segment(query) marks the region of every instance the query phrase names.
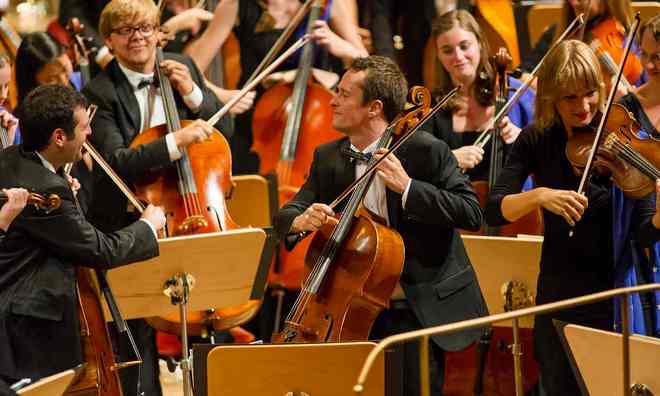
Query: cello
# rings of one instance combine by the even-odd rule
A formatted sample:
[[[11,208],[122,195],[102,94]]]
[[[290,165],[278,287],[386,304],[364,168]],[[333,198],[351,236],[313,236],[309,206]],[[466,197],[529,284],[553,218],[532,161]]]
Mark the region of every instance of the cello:
[[[384,158],[370,158],[366,172],[351,184],[329,207],[336,207],[346,196],[351,195],[335,227],[326,224],[314,234],[305,261],[307,276],[293,308],[286,319],[283,331],[273,336],[273,342],[283,343],[296,342],[334,342],[366,340],[372,324],[381,310],[388,306],[390,298],[402,271],[405,257],[403,241],[399,233],[385,225],[385,221],[362,206],[362,201],[368,190],[374,177],[373,171]],[[415,106],[397,117],[386,129],[378,140],[377,149],[389,146],[396,134],[400,138],[390,149],[390,153],[403,144],[433,113],[430,109],[430,94],[423,87],[414,87],[411,91],[412,101]],[[435,112],[444,104],[446,100],[435,106]]]
[[[314,44],[310,42],[305,45],[300,59],[294,84],[277,84],[264,93],[256,104],[253,117],[253,148],[260,156],[260,174],[275,172],[278,183],[279,202],[284,203],[290,200],[304,182],[313,158],[314,149],[319,145],[336,139],[343,136],[332,128],[332,114],[330,104],[333,94],[318,83],[313,82],[310,78],[314,57]],[[308,241],[304,241],[291,252],[280,251],[279,260],[279,269],[275,272],[271,271],[269,283],[280,285],[287,289],[299,289],[302,281],[304,256],[307,249]],[[321,15],[325,1],[315,0],[310,9],[307,33],[311,32],[314,23]]]
[[[239,227],[232,219],[226,207],[225,199],[230,194],[232,186],[231,175],[231,153],[226,139],[217,131],[206,142],[193,144],[186,149],[180,149],[182,156],[173,167],[148,173],[136,183],[136,194],[143,200],[159,206],[163,206],[167,215],[166,236],[189,235],[234,229]],[[168,133],[173,133],[192,122],[179,120],[172,88],[168,79],[157,66],[156,73],[161,92],[167,123],[149,129],[136,136],[130,147],[135,148],[158,139]],[[223,330],[236,324],[221,317],[221,310],[189,313],[190,335],[206,335],[209,330]],[[178,314],[166,317],[150,318],[146,321],[157,329],[166,332],[179,333],[180,325]],[[158,65],[164,60],[162,48],[158,47],[156,51],[156,64]],[[251,301],[244,309],[255,312],[259,305],[259,301]]]

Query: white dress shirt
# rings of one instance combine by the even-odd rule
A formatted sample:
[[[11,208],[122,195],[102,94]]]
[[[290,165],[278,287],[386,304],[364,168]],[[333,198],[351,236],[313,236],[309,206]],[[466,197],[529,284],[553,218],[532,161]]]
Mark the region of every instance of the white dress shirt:
[[[382,177],[376,171],[374,179],[363,200],[363,205],[372,212],[385,219],[388,225],[390,224],[387,207],[386,192],[386,185]],[[351,149],[366,154],[373,154],[376,150],[380,138],[371,143],[364,151],[358,150],[355,146],[351,144]],[[366,171],[368,163],[360,161],[356,165],[355,169],[356,175],[356,179],[360,177]],[[404,209],[410,187],[411,182],[409,181],[402,195],[402,206]]]
[[[149,86],[138,88],[140,82],[146,79],[153,79],[154,74],[144,74],[128,69],[118,62],[120,68],[133,88],[133,92],[138,103],[141,118],[144,126],[144,121],[148,116],[148,108]],[[156,90],[153,106],[153,112],[149,121],[149,127],[164,124],[166,120],[162,98],[159,90]],[[191,93],[183,97],[184,103],[192,110],[196,110],[203,103],[203,94],[200,88],[193,82],[193,89]],[[178,149],[173,135],[169,133],[166,137],[166,141],[170,159],[172,161],[180,159],[182,155]]]

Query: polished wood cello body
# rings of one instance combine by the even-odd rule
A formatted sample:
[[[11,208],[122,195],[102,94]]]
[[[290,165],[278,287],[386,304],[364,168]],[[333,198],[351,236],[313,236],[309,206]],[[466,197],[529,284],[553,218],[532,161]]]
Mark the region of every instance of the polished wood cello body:
[[[286,320],[283,332],[273,335],[273,342],[335,342],[367,340],[374,320],[382,309],[386,308],[403,269],[405,254],[403,241],[399,233],[387,226],[384,220],[366,210],[361,203],[376,175],[372,173],[363,180],[354,182],[355,188],[340,217],[337,226],[324,226],[315,233],[305,260],[306,278],[300,293]],[[388,127],[379,140],[377,149],[388,147],[395,135],[404,134],[430,111],[430,94],[423,87],[414,87],[411,96],[415,107],[407,112]],[[371,159],[368,166],[374,166],[376,159]]]
[[[314,43],[307,43],[303,49],[294,84],[277,84],[263,94],[256,105],[253,117],[253,150],[260,155],[260,174],[275,173],[277,177],[280,203],[288,202],[303,184],[312,162],[315,148],[321,144],[335,140],[343,135],[332,128],[332,112],[330,104],[333,94],[322,86],[312,81],[311,76],[314,54]],[[291,252],[280,251],[278,271],[271,271],[269,282],[290,289],[299,289],[303,278],[303,266],[305,253],[309,242],[304,241]],[[321,15],[323,7],[322,1],[315,1],[310,11],[307,32],[311,32],[312,25]]]
[[[227,209],[225,199],[231,192],[232,187],[231,174],[231,154],[227,141],[217,130],[207,141],[190,145],[182,153],[182,157],[171,167],[144,175],[136,185],[136,194],[144,201],[164,207],[167,218],[167,236],[189,235],[234,229],[239,227],[232,219]],[[191,123],[193,121],[180,121],[178,115],[171,85],[167,77],[156,67],[166,115],[167,123],[144,131],[135,138],[130,147],[135,148],[156,140],[168,133],[172,133]],[[189,335],[206,335],[208,330],[224,330],[239,324],[241,315],[246,310],[253,310],[259,306],[259,301],[253,301],[241,309],[225,312],[218,310],[192,312],[188,314]],[[176,334],[180,332],[179,314],[166,317],[154,317],[147,320],[151,325],[160,330]],[[157,48],[157,66],[163,59],[162,48]]]

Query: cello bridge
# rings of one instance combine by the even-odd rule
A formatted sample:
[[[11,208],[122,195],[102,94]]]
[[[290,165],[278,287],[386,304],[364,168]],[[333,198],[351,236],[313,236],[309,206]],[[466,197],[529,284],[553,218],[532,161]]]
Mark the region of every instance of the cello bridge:
[[[178,228],[179,233],[186,234],[195,232],[199,229],[208,227],[208,222],[203,216],[199,215],[194,215],[186,218],[181,224]]]

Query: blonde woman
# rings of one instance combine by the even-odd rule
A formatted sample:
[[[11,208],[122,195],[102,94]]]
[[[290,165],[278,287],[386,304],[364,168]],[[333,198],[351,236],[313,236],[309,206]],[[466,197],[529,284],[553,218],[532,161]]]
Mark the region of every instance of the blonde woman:
[[[593,176],[584,196],[575,192],[580,180],[565,154],[567,141],[581,129],[596,124],[605,99],[604,84],[597,58],[587,45],[579,41],[569,40],[563,42],[551,53],[540,71],[536,102],[534,123],[521,132],[490,195],[486,213],[486,221],[492,225],[500,225],[514,221],[533,210],[542,209],[545,228],[537,290],[537,303],[541,304],[613,288],[615,281],[615,244],[634,238],[640,246],[651,246],[660,236],[660,216],[651,196],[646,199],[635,201],[631,208],[632,226],[623,233],[623,241],[613,241],[620,224],[613,217],[615,191],[609,178]],[[535,355],[540,367],[542,384],[548,395],[578,395],[580,391],[553,323],[555,319],[602,329],[613,329],[612,304],[606,301],[535,318]],[[537,187],[529,191],[520,192],[526,177],[530,172],[534,174]],[[656,185],[656,195],[660,196],[660,180]],[[575,235],[569,237],[571,228]]]

